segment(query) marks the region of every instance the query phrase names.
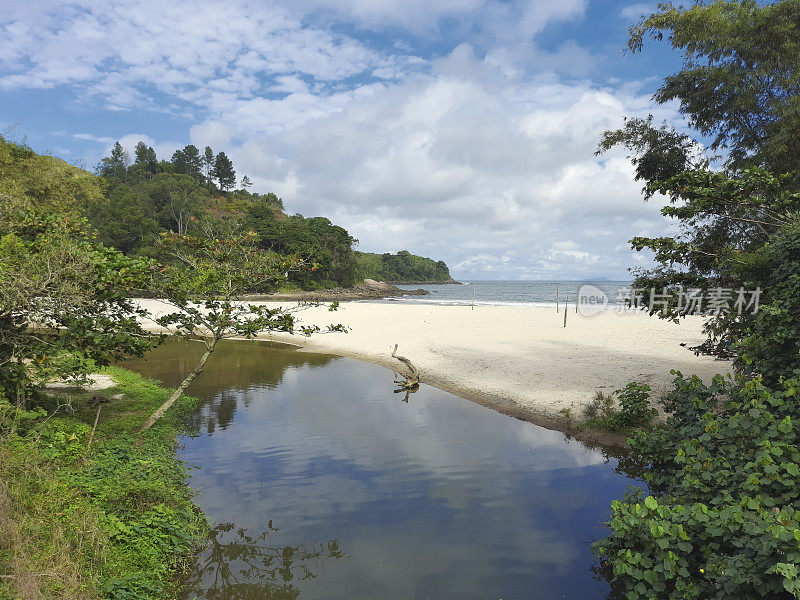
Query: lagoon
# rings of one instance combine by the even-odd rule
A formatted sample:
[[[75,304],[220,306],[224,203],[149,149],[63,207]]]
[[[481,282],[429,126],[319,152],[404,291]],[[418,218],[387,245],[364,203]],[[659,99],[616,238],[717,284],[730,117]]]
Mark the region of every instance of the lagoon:
[[[193,433],[180,439],[179,456],[191,466],[191,485],[199,491],[197,501],[214,529],[187,577],[183,599],[371,598],[580,599],[605,597],[609,584],[594,575],[590,543],[603,535],[610,503],[633,481],[622,472],[616,459],[601,448],[590,448],[557,432],[520,421],[424,384],[410,397],[393,393],[392,372],[378,365],[261,342],[222,342],[203,372],[187,391],[201,400],[188,426]],[[172,341],[140,360],[130,361],[125,366],[175,387],[203,352],[199,344]]]

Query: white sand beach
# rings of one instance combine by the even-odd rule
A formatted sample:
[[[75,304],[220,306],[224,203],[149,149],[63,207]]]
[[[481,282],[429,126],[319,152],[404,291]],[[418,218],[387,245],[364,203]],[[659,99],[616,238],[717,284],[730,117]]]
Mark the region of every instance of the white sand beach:
[[[689,317],[677,325],[639,313],[618,314],[610,310],[586,317],[569,310],[566,329],[563,325],[563,310],[557,314],[555,308],[482,306],[478,307],[352,302],[344,302],[337,312],[330,312],[325,304],[298,312],[301,324],[341,323],[351,328],[348,333],[327,333],[306,337],[281,333],[262,336],[266,339],[296,344],[307,350],[357,358],[391,367],[401,365],[390,356],[395,343],[399,344],[398,353],[411,359],[420,372],[422,381],[502,411],[544,425],[556,425],[563,420],[562,409],[569,408],[578,416],[597,390],[612,392],[632,380],[648,382],[656,393],[666,390],[672,378],[669,370],[676,369],[686,375],[695,374],[708,381],[714,374],[731,372],[731,362],[696,355],[687,348],[703,341],[702,317]],[[142,306],[157,314],[166,307],[157,301],[142,300]],[[391,385],[392,372],[387,372],[387,385]]]

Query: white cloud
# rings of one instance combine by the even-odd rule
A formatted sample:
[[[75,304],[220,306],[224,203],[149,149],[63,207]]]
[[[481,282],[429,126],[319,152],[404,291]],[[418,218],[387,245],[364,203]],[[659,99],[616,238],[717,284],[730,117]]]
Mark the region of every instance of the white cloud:
[[[631,258],[614,249],[644,229],[656,232],[664,227],[656,202],[644,204],[628,160],[614,152],[600,160],[593,155],[601,131],[619,125],[623,116],[648,105],[629,85],[618,89],[601,88],[588,81],[563,83],[549,74],[508,76],[504,67],[477,58],[469,47],[463,46],[432,64],[430,73],[411,76],[399,82],[370,85],[366,90],[322,98],[309,97],[303,111],[289,110],[290,98],[274,101],[268,110],[254,110],[250,102],[237,102],[221,121],[231,139],[246,140],[230,152],[236,164],[283,196],[289,208],[305,214],[324,214],[348,228],[366,250],[393,251],[406,248],[446,259],[462,277],[623,276]],[[274,115],[286,110],[296,118],[293,124],[276,130]],[[199,128],[193,131],[193,143],[204,144]],[[568,239],[575,247],[558,246]]]
[[[631,21],[638,20],[642,17],[653,13],[657,7],[655,3],[634,3],[623,8],[620,12],[620,18]]]
[[[151,110],[182,114],[190,124],[185,141],[165,140],[154,131],[120,137],[129,153],[141,138],[165,159],[186,142],[226,151],[234,160],[239,175],[248,174],[258,190],[282,195],[290,211],[326,215],[361,240],[362,249],[380,251],[406,249],[446,260],[458,277],[622,276],[633,260],[624,242],[637,233],[665,230],[655,202],[643,204],[628,161],[617,152],[598,159],[593,154],[602,131],[620,125],[623,115],[654,113],[657,119],[676,119],[671,107],[654,109],[636,81],[601,85],[589,79],[599,59],[571,39],[548,51],[538,49],[534,36],[551,22],[582,18],[586,0],[377,0],[312,0],[305,4],[273,1],[236,0],[223,6],[212,1],[161,3],[145,0],[48,1],[15,4],[0,26],[0,89],[68,87],[112,110]],[[415,55],[413,37],[438,30],[443,20],[466,40],[435,59]],[[98,131],[73,136],[109,146],[116,131]],[[380,31],[384,45],[376,45],[358,31]]]
[[[111,108],[147,108],[158,91],[192,104],[213,105],[217,89],[236,97],[250,97],[263,92],[268,79],[274,76],[302,73],[322,82],[338,80],[383,65],[382,58],[351,37],[308,26],[277,4],[246,1],[225,4],[204,0],[189,4],[156,2],[152,0],[114,2],[82,0],[74,2],[35,2],[10,8],[0,28],[0,60],[4,66],[0,89],[47,88],[63,85],[81,85],[89,95],[103,97]]]

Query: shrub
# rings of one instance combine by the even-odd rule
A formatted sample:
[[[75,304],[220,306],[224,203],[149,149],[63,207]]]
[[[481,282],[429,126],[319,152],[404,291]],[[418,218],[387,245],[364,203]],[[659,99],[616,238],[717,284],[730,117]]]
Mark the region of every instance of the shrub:
[[[616,410],[613,396],[597,391],[591,404],[587,406],[584,412],[585,421],[582,426],[608,430],[614,432],[625,432],[637,427],[648,425],[657,412],[649,405],[650,388],[647,384],[636,382],[630,382],[623,388],[615,392],[619,400],[620,408]]]
[[[604,392],[597,390],[591,403],[585,407],[584,414],[585,419],[590,420],[605,418],[610,417],[615,412],[614,403],[614,399],[612,395],[603,393]]]
[[[768,388],[758,379],[725,380],[718,375],[709,387],[697,378],[684,379],[678,372],[673,390],[661,400],[670,415],[665,426],[649,431],[639,431],[629,443],[645,462],[644,476],[652,495],[631,496],[612,504],[611,534],[593,547],[608,568],[613,586],[630,600],[649,598],[670,599],[686,598],[723,599],[800,597],[799,563],[800,455],[798,448],[800,413],[796,404],[800,379],[787,380],[777,389]]]

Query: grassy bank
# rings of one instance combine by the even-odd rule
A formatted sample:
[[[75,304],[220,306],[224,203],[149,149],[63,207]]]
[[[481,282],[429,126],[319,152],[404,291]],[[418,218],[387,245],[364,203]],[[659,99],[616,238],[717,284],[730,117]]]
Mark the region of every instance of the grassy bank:
[[[205,519],[192,502],[192,494],[186,483],[186,467],[175,458],[176,437],[182,413],[193,408],[194,400],[182,398],[166,417],[142,435],[135,431],[152,411],[168,397],[169,391],[134,373],[116,368],[107,369],[118,385],[101,393],[112,401],[103,405],[91,449],[87,446],[97,410],[89,406],[90,392],[67,393],[47,400],[43,407],[49,412],[28,425],[18,422],[14,433],[7,404],[0,425],[0,507],[0,599],[72,599],[157,600],[174,597],[175,577],[206,531]]]

